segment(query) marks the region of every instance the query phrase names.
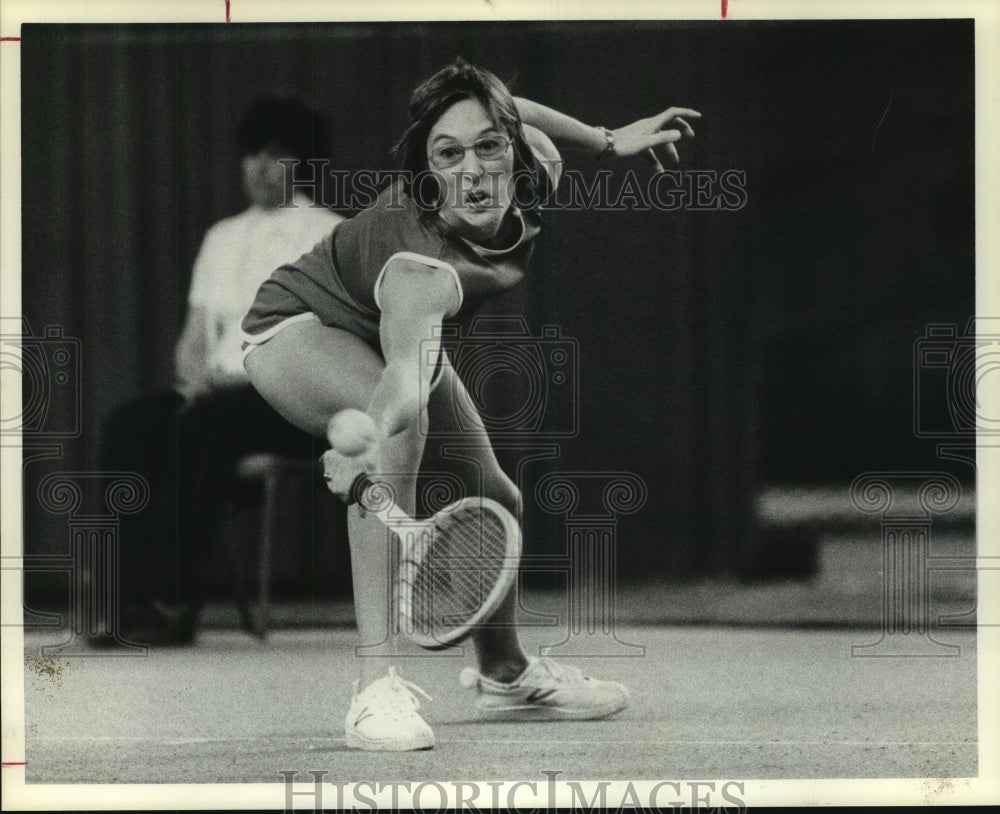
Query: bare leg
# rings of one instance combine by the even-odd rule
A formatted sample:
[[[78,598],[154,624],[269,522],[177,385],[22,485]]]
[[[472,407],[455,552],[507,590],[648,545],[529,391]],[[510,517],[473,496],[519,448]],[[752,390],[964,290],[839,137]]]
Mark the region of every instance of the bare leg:
[[[520,519],[520,495],[516,486],[500,467],[474,405],[458,376],[450,366],[446,366],[439,384],[430,397],[428,412],[434,430],[462,434],[463,455],[472,459],[467,465],[460,465],[455,468],[470,495],[479,494],[497,501]],[[481,672],[488,677],[501,682],[511,681],[520,675],[529,663],[521,645],[516,625],[516,598],[511,591],[491,619],[491,626],[477,629],[472,636]]]
[[[431,368],[423,362],[424,353],[433,357],[443,316],[458,307],[459,298],[453,278],[447,272],[404,260],[389,266],[381,284],[380,342],[386,360],[353,334],[311,321],[288,326],[247,356],[246,367],[252,382],[276,410],[299,427],[318,435],[326,435],[334,416],[347,409],[363,411],[361,431],[352,439],[349,433],[332,433],[347,444],[337,452],[357,457],[369,472],[377,473],[395,489],[397,503],[410,514],[415,511],[415,484],[423,449],[418,420],[429,392]],[[390,576],[386,528],[375,518],[362,518],[352,509],[349,524],[356,612],[362,646],[383,644],[389,629],[391,606],[386,600]],[[383,659],[360,659],[363,682],[386,666]]]
[[[344,409],[364,409],[371,401],[381,380],[385,364],[375,351],[352,334],[315,323],[306,323],[287,327],[248,356],[247,369],[254,384],[276,409],[295,424],[321,436],[331,416]],[[390,608],[386,600],[390,578],[386,527],[374,517],[361,518],[355,506],[351,508],[348,518],[355,606],[361,646],[384,645],[388,633]],[[397,434],[383,443],[380,453],[381,465],[389,475],[386,479],[394,489],[400,506],[412,513],[415,502],[415,476],[423,447],[414,417],[413,428]],[[362,659],[358,660],[362,685],[385,673],[386,659]]]
[[[392,635],[396,611],[394,594],[395,574],[390,572],[390,563],[399,543],[380,520],[371,515],[361,516],[357,506],[352,506],[348,515],[356,612],[362,647],[379,646],[380,658],[367,657],[364,648],[358,651],[362,685],[384,673],[386,665],[385,653],[394,654],[398,652],[398,636]],[[395,500],[401,509],[412,516],[416,511],[416,474],[423,448],[423,438],[415,423],[411,428],[390,438],[382,445],[380,482],[388,484],[393,490]]]
[[[578,668],[566,667],[547,659],[530,664],[515,627],[515,597],[510,595],[490,620],[492,626],[479,628],[473,637],[480,670],[463,670],[460,679],[463,686],[478,690],[477,707],[483,715],[495,720],[537,720],[594,719],[608,716],[629,706],[629,693],[623,685],[585,677]],[[496,500],[518,516],[521,498],[515,485],[501,470],[471,399],[452,369],[448,368],[431,398],[429,413],[433,427],[463,436],[463,457],[472,458],[462,468],[466,488]],[[535,691],[544,691],[544,700],[536,700]]]
[[[337,412],[348,408],[365,409],[379,384],[385,364],[381,357],[367,344],[349,332],[324,326],[317,322],[305,322],[288,326],[264,344],[251,351],[246,360],[246,369],[255,388],[285,418],[302,429],[320,437],[324,436],[329,419]]]

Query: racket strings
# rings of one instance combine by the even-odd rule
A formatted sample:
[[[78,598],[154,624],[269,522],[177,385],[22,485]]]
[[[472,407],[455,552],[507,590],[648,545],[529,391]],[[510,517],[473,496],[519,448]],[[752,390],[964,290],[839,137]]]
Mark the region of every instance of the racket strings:
[[[466,507],[439,520],[435,525],[432,544],[428,547],[408,587],[410,594],[411,622],[418,631],[433,635],[466,623],[484,604],[508,566],[508,540],[503,522],[492,512],[478,508]]]

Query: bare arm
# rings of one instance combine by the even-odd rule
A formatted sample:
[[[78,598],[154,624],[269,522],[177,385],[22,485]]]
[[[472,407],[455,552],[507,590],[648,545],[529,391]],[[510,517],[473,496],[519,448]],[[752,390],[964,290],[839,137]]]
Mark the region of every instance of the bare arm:
[[[428,267],[412,261],[397,261],[387,271],[383,279],[380,294],[382,312],[380,335],[386,366],[378,386],[366,411],[386,437],[392,436],[414,423],[426,405],[440,347],[440,327],[443,319],[457,311],[459,306],[459,293],[452,274],[446,270]]]
[[[675,162],[680,160],[673,144],[685,136],[693,138],[694,132],[687,120],[700,118],[700,112],[688,108],[672,107],[657,115],[637,121],[611,131],[614,138],[614,154],[618,156],[631,156],[652,150],[655,159],[655,148],[663,146]],[[588,125],[558,111],[524,98],[515,97],[515,103],[524,124],[540,129],[556,142],[577,150],[595,155],[601,155],[607,146],[607,137],[601,128]]]
[[[208,389],[207,374],[207,347],[206,332],[207,318],[204,308],[193,306],[189,308],[181,335],[175,348],[175,389],[189,402]]]
[[[562,172],[562,159],[557,148],[547,134],[541,130],[529,124],[523,124],[525,138],[528,144],[542,162],[546,165],[549,172],[553,188],[557,186]]]
[[[324,455],[324,465],[331,490],[342,493],[346,487],[345,473],[350,473],[358,460],[368,472],[381,472],[380,454],[385,440],[416,425],[427,405],[440,352],[440,327],[443,319],[455,313],[460,306],[461,293],[450,271],[407,260],[397,260],[387,269],[377,293],[381,310],[380,337],[385,366],[364,411],[346,409],[332,415],[326,428],[326,436],[333,449]]]
[[[554,141],[595,155],[603,151],[606,141],[605,136],[600,129],[585,124],[567,115],[548,107],[521,97],[515,97],[515,104],[524,124],[542,131]]]

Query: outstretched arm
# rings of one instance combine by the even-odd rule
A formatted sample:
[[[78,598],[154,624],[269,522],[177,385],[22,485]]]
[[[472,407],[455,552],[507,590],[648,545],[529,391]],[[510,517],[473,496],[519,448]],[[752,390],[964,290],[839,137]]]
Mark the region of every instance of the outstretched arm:
[[[442,320],[459,310],[461,296],[454,277],[449,271],[408,260],[395,260],[387,269],[379,288],[379,303],[382,310],[380,336],[385,365],[373,394],[364,411],[349,409],[338,412],[330,420],[325,433],[336,455],[360,459],[367,471],[380,471],[379,453],[383,441],[415,425],[426,406],[440,349],[440,328]]]
[[[700,118],[700,112],[688,108],[672,107],[655,116],[640,120],[610,131],[613,138],[613,154],[619,156],[630,156],[649,151],[658,164],[656,149],[662,147],[675,163],[680,160],[674,144],[684,136],[693,137],[695,133],[687,120]],[[515,103],[524,124],[538,128],[556,142],[593,155],[602,155],[607,149],[610,140],[602,128],[588,125],[551,108],[521,97],[515,97]]]
[[[379,294],[382,312],[380,332],[382,349],[386,364],[380,382],[366,411],[386,437],[392,436],[415,422],[426,405],[435,368],[429,361],[437,359],[440,346],[440,327],[443,320],[457,311],[460,305],[460,294],[454,278],[450,272],[411,261],[395,261],[385,273]]]

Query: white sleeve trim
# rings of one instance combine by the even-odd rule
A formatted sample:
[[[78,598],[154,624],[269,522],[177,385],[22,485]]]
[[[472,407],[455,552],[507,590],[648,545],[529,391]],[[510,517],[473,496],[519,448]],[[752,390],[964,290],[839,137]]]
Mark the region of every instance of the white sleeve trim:
[[[454,267],[448,262],[415,253],[403,251],[395,253],[385,262],[376,279],[373,292],[375,304],[381,310],[380,293],[385,273],[390,264],[395,260],[407,260],[419,263],[426,266],[445,270],[451,273],[458,295],[458,305],[454,312],[456,313],[460,310],[464,301],[464,293],[459,275]]]
[[[243,358],[245,359],[249,352],[268,341],[281,331],[290,325],[311,320],[319,321],[317,315],[311,312],[306,312],[285,319],[268,329],[259,334],[250,334],[241,330],[242,338],[246,346],[243,349]]]

